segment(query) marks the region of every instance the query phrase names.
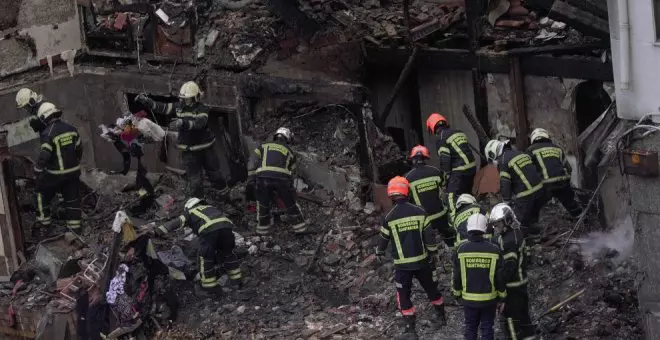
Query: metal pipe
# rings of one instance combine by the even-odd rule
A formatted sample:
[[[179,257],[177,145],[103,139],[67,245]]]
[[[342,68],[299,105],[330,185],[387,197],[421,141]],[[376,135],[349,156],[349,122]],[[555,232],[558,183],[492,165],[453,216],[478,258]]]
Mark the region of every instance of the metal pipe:
[[[630,44],[630,32],[629,13],[628,0],[618,0],[618,6],[619,42],[620,52],[619,50],[620,68],[619,70],[620,74],[620,88],[623,90],[628,90],[630,86],[630,59],[631,55]]]

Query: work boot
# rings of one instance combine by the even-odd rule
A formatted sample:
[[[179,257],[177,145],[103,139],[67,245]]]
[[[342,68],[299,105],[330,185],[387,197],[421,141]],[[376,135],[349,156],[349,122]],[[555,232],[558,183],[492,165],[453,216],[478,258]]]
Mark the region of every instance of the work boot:
[[[436,319],[437,323],[440,327],[443,327],[447,325],[446,312],[445,314],[444,302],[443,304],[437,305],[434,306],[436,315]]]
[[[404,315],[403,318],[404,324],[403,333],[395,337],[396,340],[417,340],[418,338],[415,327],[415,316],[413,315],[407,315],[409,316]]]
[[[196,296],[200,298],[214,298],[219,296],[222,295],[222,287],[218,286],[211,288],[204,288],[199,285],[196,284],[194,287],[194,291],[195,295]]]

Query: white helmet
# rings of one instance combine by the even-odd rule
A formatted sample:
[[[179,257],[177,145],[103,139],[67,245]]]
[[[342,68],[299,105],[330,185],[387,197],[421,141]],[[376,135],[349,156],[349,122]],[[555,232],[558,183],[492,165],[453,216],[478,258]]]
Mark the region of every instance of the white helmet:
[[[284,127],[279,127],[281,128],[278,128],[274,135],[275,136],[281,135],[282,136],[288,141],[290,142],[293,136],[292,132],[288,128]]]
[[[199,86],[193,81],[188,81],[181,86],[179,94],[179,98],[184,99],[194,98],[197,99],[201,92]]]
[[[60,112],[60,111],[54,104],[47,102],[41,104],[38,110],[37,115],[41,120],[45,120],[47,119],[54,114]]]
[[[475,197],[469,194],[461,194],[458,198],[455,205],[457,209],[461,208],[463,205],[472,204],[476,204],[477,202]]]
[[[533,144],[536,140],[544,138],[547,139],[551,138],[550,137],[548,131],[542,128],[537,128],[533,130],[530,136],[530,139]]]
[[[467,230],[468,232],[473,231],[479,231],[485,233],[487,230],[487,218],[482,214],[473,214],[468,218],[467,223]]]
[[[487,144],[484,151],[486,157],[489,162],[496,163],[497,159],[503,154],[504,146],[508,144],[508,140],[506,141],[494,140],[490,140]]]
[[[186,210],[189,210],[201,203],[201,199],[195,197],[188,199],[184,206],[185,211]]]
[[[489,223],[494,223],[500,221],[504,221],[506,225],[511,225],[517,221],[515,214],[512,208],[508,204],[504,203],[497,203],[492,209],[489,216]]]
[[[28,105],[33,106],[42,101],[42,96],[38,94],[30,89],[26,88],[21,88],[16,95],[17,108],[23,108]]]

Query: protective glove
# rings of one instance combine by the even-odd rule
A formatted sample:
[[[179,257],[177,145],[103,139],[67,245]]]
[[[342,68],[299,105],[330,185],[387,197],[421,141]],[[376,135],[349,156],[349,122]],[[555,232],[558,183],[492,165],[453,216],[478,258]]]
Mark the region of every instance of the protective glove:
[[[137,102],[145,106],[150,109],[153,109],[155,105],[155,103],[152,99],[148,97],[144,94],[139,94],[135,99]]]
[[[179,119],[174,119],[176,120],[171,121],[168,127],[172,130],[176,130],[180,129],[180,128],[183,124],[183,120]]]

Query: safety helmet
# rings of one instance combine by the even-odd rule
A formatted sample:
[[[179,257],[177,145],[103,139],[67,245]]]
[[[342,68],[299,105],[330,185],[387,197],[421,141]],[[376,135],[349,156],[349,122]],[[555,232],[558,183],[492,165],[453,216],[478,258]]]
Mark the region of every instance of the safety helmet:
[[[491,162],[496,163],[497,158],[501,156],[504,150],[504,147],[509,141],[491,140],[487,143],[484,152],[488,161]]]
[[[425,146],[419,145],[415,145],[417,146],[413,147],[409,156],[411,159],[417,157],[422,157],[425,159],[429,159],[430,155],[428,150]]]
[[[185,204],[184,207],[185,210],[189,210],[201,203],[201,199],[194,197],[189,199],[188,199]]]
[[[508,204],[504,203],[497,203],[492,209],[489,215],[488,222],[492,224],[496,222],[503,221],[508,225],[509,225],[516,220],[515,214],[512,208]]]
[[[38,110],[37,115],[41,120],[46,120],[53,115],[61,111],[53,104],[48,102],[46,102],[41,104]]]
[[[463,205],[472,204],[477,204],[476,198],[473,196],[469,194],[461,194],[458,198],[455,205],[457,209],[462,207]]]
[[[26,88],[21,88],[16,95],[17,108],[23,108],[29,105],[34,106],[42,100],[42,96],[38,94],[30,89]]]
[[[397,176],[393,178],[388,182],[387,192],[389,197],[397,195],[402,195],[407,197],[409,194],[409,184],[408,180],[401,176]]]
[[[549,139],[550,137],[548,131],[542,128],[537,128],[533,130],[530,136],[530,140],[533,144],[536,140],[541,139]]]
[[[443,124],[441,125],[449,126],[449,124],[446,118],[442,115],[438,113],[433,113],[427,118],[426,123],[427,129],[428,129],[430,133],[435,133],[435,129],[438,124]]]
[[[485,215],[478,213],[480,214],[474,214],[469,217],[467,221],[467,230],[468,232],[473,231],[479,231],[483,233],[487,232],[487,219]]]
[[[281,127],[277,129],[274,135],[274,137],[281,136],[285,138],[286,140],[290,142],[293,136],[292,132],[288,128],[284,127]]]
[[[199,86],[193,81],[188,81],[181,86],[179,94],[179,98],[184,99],[195,98],[196,100],[199,96],[201,92]]]

